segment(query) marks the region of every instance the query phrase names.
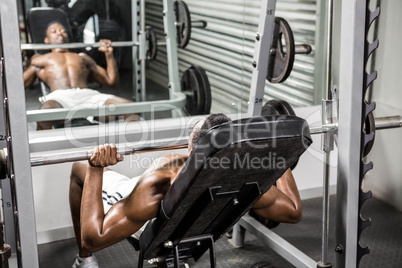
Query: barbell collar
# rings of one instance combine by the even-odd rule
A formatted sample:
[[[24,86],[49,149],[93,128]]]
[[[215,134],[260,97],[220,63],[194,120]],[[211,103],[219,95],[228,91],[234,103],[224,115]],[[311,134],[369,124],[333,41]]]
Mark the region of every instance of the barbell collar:
[[[310,45],[305,44],[301,44],[299,45],[295,45],[295,54],[305,54],[307,55],[311,53],[312,49]],[[275,55],[276,51],[276,48],[271,48],[270,51],[270,56]],[[282,50],[285,54],[287,50],[285,46],[283,48],[282,46]]]

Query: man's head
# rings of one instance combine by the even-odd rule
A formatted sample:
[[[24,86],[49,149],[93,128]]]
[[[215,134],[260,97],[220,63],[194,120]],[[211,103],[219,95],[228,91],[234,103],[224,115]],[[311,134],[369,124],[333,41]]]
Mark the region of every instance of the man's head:
[[[208,116],[205,120],[201,120],[197,122],[193,129],[192,133],[190,135],[189,139],[189,143],[188,147],[190,153],[192,150],[199,141],[200,140],[205,136],[209,129],[215,126],[231,121],[231,119],[225,115],[221,113],[217,113],[219,114],[212,114]]]
[[[69,38],[65,28],[61,23],[54,21],[50,23],[49,24],[46,30],[46,36],[44,40],[44,43],[49,44],[58,44],[67,43],[69,42]]]

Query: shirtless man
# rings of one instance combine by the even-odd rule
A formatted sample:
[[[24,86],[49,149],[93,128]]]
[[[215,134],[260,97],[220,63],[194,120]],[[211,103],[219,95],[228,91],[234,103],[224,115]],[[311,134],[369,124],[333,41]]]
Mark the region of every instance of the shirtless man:
[[[66,108],[79,107],[95,108],[104,105],[129,103],[133,102],[110,94],[102,94],[95,90],[88,89],[88,79],[103,85],[113,88],[119,87],[119,78],[118,69],[114,58],[112,45],[110,40],[101,40],[102,46],[98,49],[105,54],[107,65],[106,70],[97,64],[94,60],[85,53],[73,53],[65,48],[55,48],[49,53],[42,55],[36,54],[32,57],[28,66],[24,72],[24,84],[25,88],[30,87],[38,77],[50,87],[50,94],[46,95],[40,109]],[[61,44],[69,42],[68,34],[62,24],[55,22],[51,22],[47,28],[44,43],[49,44]],[[37,130],[50,129],[54,126],[64,123],[64,121],[43,121],[37,123]],[[126,120],[133,115],[125,115]],[[138,121],[138,118],[133,119]]]
[[[86,164],[74,163],[72,169],[70,187],[70,206],[76,239],[78,244],[79,252],[72,267],[98,267],[97,260],[91,253],[97,251],[123,240],[135,233],[149,220],[156,216],[162,199],[188,159],[188,155],[169,155],[158,159],[139,177],[130,179],[105,167],[118,163],[123,157],[117,153],[116,145],[107,144],[96,147],[93,155]],[[301,202],[297,187],[292,174],[289,168],[277,182],[277,187],[273,186],[254,204],[252,211],[261,217],[280,222],[297,223],[302,219],[302,211]],[[188,149],[190,153],[195,144],[206,134],[206,130],[214,126],[231,120],[222,114],[214,114],[196,124],[190,136]]]

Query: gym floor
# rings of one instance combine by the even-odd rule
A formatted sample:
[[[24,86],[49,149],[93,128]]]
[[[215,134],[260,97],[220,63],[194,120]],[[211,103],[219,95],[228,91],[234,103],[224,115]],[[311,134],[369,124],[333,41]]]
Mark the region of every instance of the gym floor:
[[[371,247],[371,253],[363,257],[359,267],[402,267],[402,214],[386,204],[372,197],[364,204],[362,214],[364,218],[368,217],[372,218],[372,225],[364,230],[361,237],[361,245]],[[264,245],[252,235],[247,233],[244,248],[234,248],[225,236],[216,242],[215,246],[217,263],[217,267],[238,268],[252,267],[256,263],[263,262],[267,264],[264,268],[281,268],[294,267],[283,258]],[[303,220],[297,224],[281,224],[273,230],[313,259],[319,261],[321,257],[321,220],[322,198],[303,200]],[[52,243],[39,245],[40,268],[71,267],[73,259],[77,252],[75,240],[71,239]],[[130,267],[137,267],[138,254],[130,244],[125,240],[113,246],[95,253],[101,267],[125,268]],[[329,260],[334,264],[335,253],[334,230],[336,197],[331,195],[330,202]],[[197,262],[188,261],[191,268],[200,268],[209,267],[209,257],[208,252]]]

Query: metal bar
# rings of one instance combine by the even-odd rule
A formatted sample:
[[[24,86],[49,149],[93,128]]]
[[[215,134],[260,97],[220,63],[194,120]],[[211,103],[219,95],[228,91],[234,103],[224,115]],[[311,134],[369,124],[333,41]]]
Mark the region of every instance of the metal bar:
[[[327,65],[325,78],[326,80],[326,88],[327,90],[326,95],[327,93],[326,99],[330,100],[332,96],[332,46],[333,18],[333,0],[328,0],[327,13],[327,36],[326,49],[326,61]]]
[[[141,79],[141,85],[140,100],[138,101],[146,101],[146,57],[144,57],[141,54],[146,54],[146,49],[140,47],[140,64],[141,71],[140,75]],[[144,42],[146,38],[146,34],[145,30],[146,26],[145,9],[145,0],[140,0],[140,38],[143,38]],[[141,53],[141,51],[145,52]]]
[[[166,47],[168,67],[169,83],[168,87],[169,89],[169,94],[170,98],[173,98],[174,94],[181,91],[179,76],[179,70],[177,50],[175,19],[174,5],[173,1],[163,0],[163,13],[164,29],[166,41]],[[172,112],[172,117],[178,117],[178,113]]]
[[[297,248],[271,230],[267,228],[253,218],[247,215],[245,215],[239,220],[239,224],[256,237],[266,245],[272,249],[296,267],[301,268],[309,268],[316,267],[317,265],[316,261],[315,261]]]
[[[140,77],[139,73],[141,72],[140,65],[139,61],[137,59],[139,55],[139,47],[133,45],[132,50],[132,73],[133,91],[132,98],[137,101],[140,101],[140,94],[141,88]],[[131,0],[131,39],[136,42],[138,43],[139,41],[138,35],[139,29],[139,18],[137,10],[137,0]]]
[[[318,267],[329,267],[328,250],[328,245],[329,223],[329,189],[330,167],[330,151],[324,152],[323,181],[323,198],[322,205],[323,203],[322,218],[322,245],[321,260],[318,265]]]
[[[192,20],[191,23],[191,27],[194,28],[202,28],[202,29],[206,28],[207,24],[208,23],[204,20]]]
[[[29,160],[29,145],[27,123],[25,113],[26,109],[25,100],[25,94],[22,69],[22,61],[20,47],[17,1],[12,1],[0,0],[0,19],[2,50],[2,56],[4,60],[4,71],[2,74],[2,82],[5,82],[6,94],[7,99],[3,99],[3,104],[8,110],[8,122],[7,127],[10,134],[8,138],[8,145],[11,153],[10,158],[10,165],[12,173],[10,177],[15,196],[14,203],[15,212],[14,217],[16,241],[18,246],[17,259],[19,267],[30,267],[35,268],[39,266],[36,231],[35,210],[34,205],[32,175]]]
[[[295,45],[295,54],[310,54],[312,50],[311,46],[306,44],[302,44],[300,45]],[[271,48],[270,51],[270,55],[275,55],[276,51],[276,48]],[[286,47],[283,47],[282,50],[285,54],[287,51]]]
[[[336,131],[338,128],[338,124],[336,123],[332,123],[334,124],[329,124],[322,126],[310,127],[310,134],[318,134],[327,133],[332,131]]]
[[[262,0],[261,7],[258,30],[256,37],[256,42],[253,60],[253,68],[250,94],[248,112],[249,116],[257,115],[261,114],[262,104],[264,97],[267,69],[269,60],[269,53],[263,53],[269,51],[272,45],[272,40],[275,22],[274,23],[275,18],[276,0]]]
[[[367,14],[366,0],[361,0],[349,1],[343,0],[341,7],[340,45],[339,66],[341,66],[339,73],[339,90],[343,93],[339,95],[339,114],[338,147],[337,198],[336,210],[335,241],[336,246],[335,263],[335,267],[357,267],[358,228],[359,208],[360,175],[361,157],[361,141],[363,110],[362,102],[365,64],[365,48],[366,36],[365,22]]]
[[[24,50],[48,50],[58,48],[85,48],[90,47],[95,48],[100,47],[103,45],[99,42],[93,43],[85,43],[73,42],[73,43],[51,44],[21,44],[21,49]],[[112,47],[122,47],[139,46],[139,42],[129,41],[116,41],[112,42]]]
[[[148,152],[172,150],[187,148],[188,144],[188,137],[184,137],[179,140],[177,138],[167,139],[163,140],[159,142],[148,144],[147,143],[125,144],[123,146],[119,146],[118,152],[123,155],[127,155],[131,154]],[[31,156],[31,166],[36,166],[54,164],[84,160],[88,160],[92,155],[92,150],[78,150],[80,151],[58,153],[54,153],[37,156]],[[331,124],[332,128],[327,127],[329,126],[321,127],[321,131],[330,129],[334,133],[336,129],[335,124]],[[328,164],[329,162],[329,154],[326,155],[325,163]],[[390,121],[389,125],[397,126],[394,121]],[[324,174],[324,177],[329,177],[329,174]],[[317,134],[320,132],[316,132],[310,134]],[[400,123],[401,118],[398,117]],[[327,221],[322,221],[326,224]],[[383,118],[379,119],[383,121]],[[398,125],[399,128],[402,125]],[[325,131],[320,133],[326,133]],[[328,203],[324,206],[326,207]]]
[[[164,141],[156,143],[154,142],[150,144],[143,143],[142,145],[136,144],[127,144],[123,146],[118,147],[118,153],[122,155],[127,155],[141,153],[162,151],[184,149],[188,147],[188,136],[178,141],[177,138],[164,140]],[[91,158],[93,154],[93,150],[81,150],[79,151],[47,154],[39,156],[31,156],[31,161],[30,159],[31,166],[38,166],[55,164],[87,160]]]
[[[31,110],[26,112],[28,122],[59,120],[85,117],[92,116],[102,116],[117,115],[130,114],[144,112],[149,112],[171,110],[183,107],[186,103],[186,96],[182,93],[176,92],[173,99],[156,101],[142,102],[131,103],[115,105],[103,106],[96,108],[68,109],[61,108],[59,109],[53,109]]]
[[[398,116],[391,116],[387,117],[375,118],[375,128],[376,130],[385,129],[402,127],[402,116]]]
[[[330,153],[334,147],[334,138],[335,129],[325,133],[321,136],[322,140],[321,148],[324,153],[323,172],[323,189],[322,212],[322,231],[321,235],[322,240],[321,249],[321,260],[318,262],[317,267],[329,267],[331,266],[328,260],[328,244],[329,222],[329,191],[330,169]],[[328,124],[333,124],[337,122],[337,102],[331,99],[332,100],[322,100],[322,108],[321,121],[323,126],[326,126]]]
[[[396,115],[397,116],[393,116],[381,117],[375,118],[375,130],[381,130],[385,129],[398,128],[402,127],[402,116]],[[330,124],[326,124],[326,125],[310,127],[310,134],[319,134],[326,133],[339,130],[338,129],[338,123],[334,123]]]

